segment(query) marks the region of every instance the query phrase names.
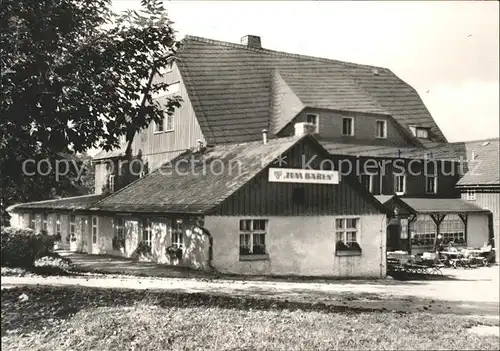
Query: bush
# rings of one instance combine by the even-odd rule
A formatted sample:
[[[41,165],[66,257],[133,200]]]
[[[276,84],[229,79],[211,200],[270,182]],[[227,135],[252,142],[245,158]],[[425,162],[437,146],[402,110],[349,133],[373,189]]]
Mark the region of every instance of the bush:
[[[54,243],[54,237],[46,234],[36,233],[31,229],[6,227],[1,229],[1,262],[2,266],[15,267],[33,267],[35,260],[45,255],[49,254],[53,251]]]
[[[136,248],[136,252],[139,256],[142,255],[146,255],[151,254],[151,247],[143,241],[141,241],[138,245],[137,250]]]
[[[51,253],[35,260],[33,265],[36,267],[44,267],[51,268],[62,271],[69,271],[72,267],[72,263],[70,259],[63,257],[56,253]]]
[[[114,250],[120,250],[121,248],[125,248],[125,239],[120,237],[115,236],[112,240],[112,246]]]
[[[172,246],[170,246],[166,248],[166,254],[173,258],[182,259],[182,250],[183,249]]]

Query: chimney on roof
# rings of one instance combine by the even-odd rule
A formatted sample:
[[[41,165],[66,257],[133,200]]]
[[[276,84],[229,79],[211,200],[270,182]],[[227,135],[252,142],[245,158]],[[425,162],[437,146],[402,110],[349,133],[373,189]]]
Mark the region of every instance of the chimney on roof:
[[[263,144],[267,144],[268,138],[267,134],[268,132],[267,128],[262,130]]]
[[[295,136],[301,136],[309,134],[314,134],[316,131],[316,126],[313,124],[312,123],[300,122],[301,123],[297,123],[294,125],[295,129]]]
[[[241,38],[241,44],[245,45],[248,47],[259,49],[260,49],[262,48],[261,44],[261,40],[260,36],[251,35],[247,35]]]
[[[372,71],[374,75],[378,76],[380,74],[378,68],[373,68]]]

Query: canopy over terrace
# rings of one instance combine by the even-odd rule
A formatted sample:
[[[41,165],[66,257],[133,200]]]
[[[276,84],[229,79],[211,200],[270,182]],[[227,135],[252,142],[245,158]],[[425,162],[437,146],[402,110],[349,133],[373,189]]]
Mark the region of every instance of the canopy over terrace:
[[[487,224],[489,211],[483,209],[469,202],[459,199],[427,198],[403,198],[395,196],[376,196],[376,198],[395,214],[397,221],[393,220],[388,229],[387,245],[389,250],[402,250],[412,252],[428,251],[433,249],[438,236],[441,235],[445,244],[452,242],[458,245],[468,246],[479,243],[489,236],[489,230],[488,225],[478,228],[480,232],[475,228],[474,233],[470,233],[473,237],[469,238],[468,232],[470,216],[481,216]]]

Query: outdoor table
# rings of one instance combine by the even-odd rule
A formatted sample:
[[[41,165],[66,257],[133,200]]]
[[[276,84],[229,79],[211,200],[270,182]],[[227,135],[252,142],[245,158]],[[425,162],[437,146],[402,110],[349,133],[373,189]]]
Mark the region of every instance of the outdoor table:
[[[457,257],[462,255],[462,252],[460,251],[441,251],[440,253],[443,255],[452,256]]]

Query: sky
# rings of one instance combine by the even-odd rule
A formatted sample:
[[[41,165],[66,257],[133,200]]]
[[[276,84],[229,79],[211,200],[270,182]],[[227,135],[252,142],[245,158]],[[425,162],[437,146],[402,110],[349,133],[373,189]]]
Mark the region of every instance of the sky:
[[[249,34],[260,36],[263,48],[340,60],[389,68],[402,79],[415,88],[439,126],[450,142],[499,137],[499,3],[495,1],[453,1],[399,2],[281,1],[164,1],[165,6],[177,32],[177,38],[182,39],[186,34],[238,43],[243,36]],[[119,11],[140,6],[140,0],[113,0],[113,10]]]

